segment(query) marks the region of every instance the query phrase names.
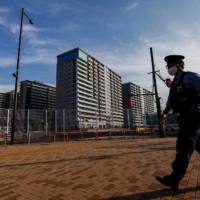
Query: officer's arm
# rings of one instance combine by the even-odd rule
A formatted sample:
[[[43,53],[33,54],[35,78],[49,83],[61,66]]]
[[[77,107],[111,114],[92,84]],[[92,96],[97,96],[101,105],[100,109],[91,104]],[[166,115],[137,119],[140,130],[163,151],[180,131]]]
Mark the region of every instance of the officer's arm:
[[[189,82],[191,86],[195,88],[198,92],[200,95],[200,75],[196,73],[190,73],[189,76]]]
[[[165,122],[167,114],[168,114],[171,109],[171,107],[170,106],[166,106],[159,120],[160,123],[163,124]]]
[[[165,109],[164,110],[159,120],[159,121],[162,125],[164,123],[166,119],[166,115],[168,114],[171,109],[171,103],[170,105],[171,99],[171,94],[170,96],[171,91],[170,93],[171,89],[171,86],[170,89],[169,94]]]
[[[170,106],[166,106],[164,110],[162,115],[166,115],[170,112],[171,108]]]

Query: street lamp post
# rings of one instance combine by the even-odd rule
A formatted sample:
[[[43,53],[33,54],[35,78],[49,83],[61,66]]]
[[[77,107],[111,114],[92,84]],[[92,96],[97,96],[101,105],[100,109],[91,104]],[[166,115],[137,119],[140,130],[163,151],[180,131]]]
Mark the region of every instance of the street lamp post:
[[[16,113],[18,101],[18,79],[19,75],[20,61],[21,46],[22,32],[23,22],[24,14],[29,20],[30,24],[33,24],[33,21],[28,17],[24,11],[24,8],[22,8],[21,19],[20,32],[18,48],[18,52],[17,63],[16,73],[13,73],[13,75],[15,78],[15,89],[14,100],[13,117],[12,124],[11,141],[11,145],[15,144],[14,143],[14,136],[16,125]]]

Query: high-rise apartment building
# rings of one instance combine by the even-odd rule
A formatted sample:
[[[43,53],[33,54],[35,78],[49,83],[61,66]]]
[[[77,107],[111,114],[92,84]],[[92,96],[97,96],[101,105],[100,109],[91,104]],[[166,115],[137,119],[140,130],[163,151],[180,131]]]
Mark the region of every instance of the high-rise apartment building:
[[[55,109],[55,105],[56,87],[53,85],[37,81],[24,80],[26,81],[20,81],[20,109],[33,109],[48,110]]]
[[[131,127],[135,125],[145,125],[145,113],[150,113],[154,112],[154,108],[153,97],[152,92],[151,92],[136,85],[132,83],[129,82],[127,83],[122,84],[123,101],[124,113],[124,124],[126,127],[129,126]],[[132,95],[131,99],[132,101],[132,107],[130,108],[128,108],[127,96]]]
[[[12,90],[12,91],[4,93],[0,93],[0,108],[11,109],[13,109],[14,105],[14,90]],[[19,98],[18,101],[18,106],[16,107],[19,107]],[[19,97],[19,92],[18,94],[18,99]]]
[[[81,127],[88,128],[93,127],[98,125],[97,129],[98,128],[118,127],[123,125],[123,118],[122,95],[121,77],[107,67],[96,59],[78,47],[67,52],[61,54],[57,56],[57,60],[56,91],[56,109],[64,109],[69,112],[68,117],[71,116],[71,118],[67,120],[77,122],[72,125],[75,127]]]
[[[9,108],[9,94],[7,93],[0,93],[0,108]]]

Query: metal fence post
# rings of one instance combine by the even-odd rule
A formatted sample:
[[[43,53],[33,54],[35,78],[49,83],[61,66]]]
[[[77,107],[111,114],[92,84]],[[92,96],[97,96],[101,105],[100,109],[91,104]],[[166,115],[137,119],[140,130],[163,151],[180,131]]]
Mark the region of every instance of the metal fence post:
[[[97,126],[97,114],[95,110],[96,122],[96,131],[98,131]]]
[[[64,142],[65,140],[65,108],[63,111],[63,126],[64,138]]]
[[[28,139],[28,143],[30,143],[30,138],[29,125],[29,111],[28,109],[27,118],[27,129]]]
[[[55,110],[55,132],[57,132],[57,110]],[[55,141],[55,134],[54,136],[54,143]]]
[[[55,132],[57,132],[57,110],[55,110]]]
[[[130,126],[129,113],[129,109],[127,107],[127,118],[128,126],[128,130],[130,130]]]
[[[28,142],[30,145],[30,133],[28,133]]]
[[[114,120],[113,111],[113,107],[112,109],[112,130],[114,130]]]
[[[7,134],[8,136],[9,128],[9,110],[8,108],[7,115]]]
[[[46,133],[45,133],[47,137],[48,128],[47,115],[47,110],[45,111],[46,113],[46,121],[45,119],[46,123],[45,130]]]
[[[80,127],[79,126],[80,134],[82,132],[82,128],[81,119],[81,110],[79,116],[80,117],[80,121],[79,125]]]

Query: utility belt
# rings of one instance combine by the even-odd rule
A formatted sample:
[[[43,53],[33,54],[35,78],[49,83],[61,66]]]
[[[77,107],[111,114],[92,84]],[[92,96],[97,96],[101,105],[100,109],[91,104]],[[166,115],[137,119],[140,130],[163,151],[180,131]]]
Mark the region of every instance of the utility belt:
[[[196,113],[200,114],[200,109],[196,110],[191,110],[187,112],[178,112],[174,113],[177,115],[175,116],[180,116],[193,114]]]
[[[200,104],[194,104],[190,107],[192,108],[188,111],[182,112],[176,112],[174,113],[178,116],[192,114],[196,113],[200,113]]]

